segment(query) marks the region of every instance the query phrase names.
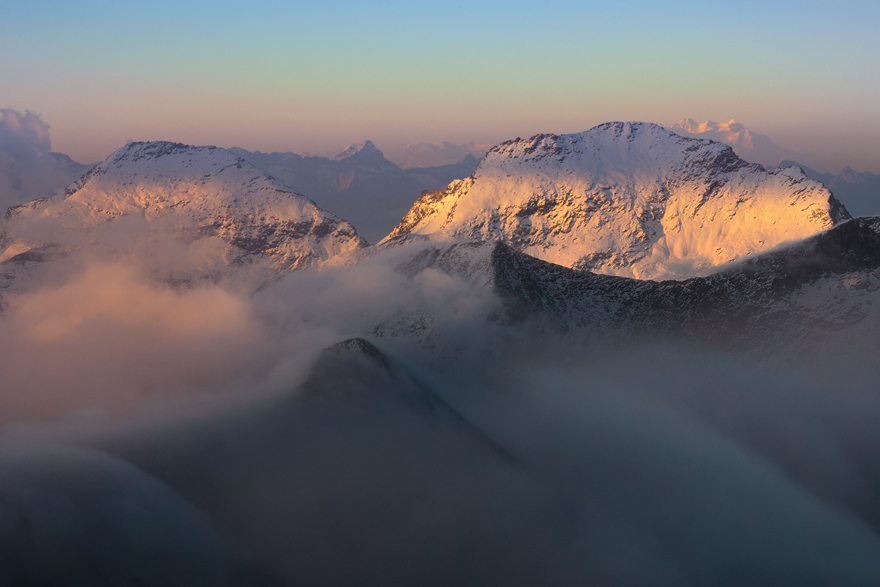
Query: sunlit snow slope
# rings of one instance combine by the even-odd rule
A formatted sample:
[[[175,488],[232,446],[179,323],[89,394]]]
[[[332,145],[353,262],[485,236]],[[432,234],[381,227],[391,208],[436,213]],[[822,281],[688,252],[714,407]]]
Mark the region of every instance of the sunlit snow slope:
[[[740,159],[729,146],[707,140],[684,138],[655,123],[605,123],[586,132],[561,136],[544,134],[506,142],[493,148],[470,178],[451,183],[446,190],[423,194],[387,239],[407,234],[433,234],[481,240],[499,240],[527,254],[567,267],[643,279],[676,279],[709,274],[722,265],[788,241],[805,238],[848,218],[849,214],[821,183],[808,179],[798,168],[768,170]]]

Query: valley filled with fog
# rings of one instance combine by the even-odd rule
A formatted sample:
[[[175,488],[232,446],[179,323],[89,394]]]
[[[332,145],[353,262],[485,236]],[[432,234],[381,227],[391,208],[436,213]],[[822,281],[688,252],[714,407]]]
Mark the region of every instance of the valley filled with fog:
[[[85,584],[99,573],[147,577],[168,584],[426,583],[458,582],[668,584],[872,583],[880,572],[878,443],[876,377],[865,377],[857,364],[809,364],[751,357],[695,344],[616,333],[590,340],[504,317],[502,299],[467,280],[431,268],[409,277],[387,259],[374,259],[356,267],[288,275],[253,295],[221,283],[182,288],[156,283],[132,267],[96,260],[68,271],[69,278],[8,301],[3,317],[3,548],[5,580],[75,578]],[[427,339],[370,337],[376,325],[403,312],[432,325]],[[374,341],[367,353],[358,345],[320,352],[357,335]]]

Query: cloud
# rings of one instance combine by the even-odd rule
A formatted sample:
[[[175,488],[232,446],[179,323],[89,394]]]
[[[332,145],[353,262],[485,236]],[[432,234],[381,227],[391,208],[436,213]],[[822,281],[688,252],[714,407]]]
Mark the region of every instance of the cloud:
[[[49,130],[50,126],[42,120],[40,115],[27,110],[23,114],[11,108],[2,108],[0,114],[0,151],[5,151],[11,154],[15,159],[28,159],[49,153],[51,149]]]
[[[878,434],[850,435],[847,426],[877,421],[878,406],[838,397],[836,415],[828,415],[824,393],[786,374],[771,376],[727,357],[692,349],[667,350],[658,345],[620,346],[610,350],[567,345],[564,340],[545,338],[540,347],[519,338],[510,345],[492,335],[496,348],[456,364],[446,377],[409,362],[417,381],[425,381],[514,459],[501,458],[457,423],[424,414],[407,403],[413,379],[345,371],[344,361],[327,371],[350,391],[313,409],[290,394],[214,420],[145,431],[116,450],[205,509],[253,564],[287,584],[486,584],[496,579],[505,584],[740,585],[828,583],[870,584],[880,578],[880,538],[870,511],[850,499],[856,489],[876,498],[878,487],[865,483],[877,468]],[[818,455],[808,476],[798,470],[799,462]],[[471,322],[470,336],[481,337],[481,324]],[[824,484],[849,467],[849,474]]]
[[[850,374],[842,371],[834,388],[806,379],[798,370],[702,349],[668,346],[667,341],[584,339],[489,319],[498,315],[499,299],[488,289],[432,268],[409,276],[396,270],[410,252],[401,247],[349,267],[293,272],[251,294],[232,278],[171,286],[161,281],[169,255],[184,269],[216,256],[211,250],[190,257],[170,241],[154,260],[138,251],[95,258],[83,253],[45,270],[50,273],[32,293],[9,297],[0,322],[0,418],[5,426],[0,453],[0,516],[27,520],[61,545],[55,554],[16,532],[0,536],[0,549],[11,543],[22,573],[39,579],[38,559],[75,573],[97,552],[106,568],[145,569],[152,554],[150,539],[186,540],[194,567],[215,569],[216,554],[228,546],[256,576],[274,584],[608,584],[629,585],[875,583],[880,575],[880,477],[880,401],[844,389]],[[357,335],[371,337],[411,378],[330,371],[355,391],[316,411],[296,394],[314,356],[324,346]],[[407,402],[414,384],[439,395],[512,458],[500,458],[464,426],[419,412]],[[124,539],[108,546],[105,529]],[[223,546],[209,528],[222,528]],[[36,443],[49,435],[55,448]],[[232,407],[217,398],[235,397]]]
[[[230,585],[236,565],[230,551],[211,526],[209,519],[167,487],[122,460],[91,450],[46,446],[0,450],[0,584],[81,585],[101,584],[178,585]]]
[[[248,300],[215,285],[176,288],[150,280],[131,266],[96,261],[79,272],[72,268],[69,279],[59,284],[49,284],[28,294],[7,299],[8,306],[0,320],[0,368],[4,373],[5,386],[0,396],[0,421],[8,423],[18,420],[50,420],[83,411],[106,411],[111,414],[133,414],[151,405],[207,395],[222,395],[240,380],[260,370],[266,342],[259,324],[254,320]]]

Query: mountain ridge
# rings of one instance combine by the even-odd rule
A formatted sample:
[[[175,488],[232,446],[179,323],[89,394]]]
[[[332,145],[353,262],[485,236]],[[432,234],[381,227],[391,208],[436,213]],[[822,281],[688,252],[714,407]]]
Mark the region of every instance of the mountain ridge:
[[[397,270],[414,278],[426,270],[439,270],[498,297],[502,306],[490,308],[483,318],[488,326],[518,326],[538,339],[552,333],[570,337],[573,342],[625,339],[657,339],[705,348],[716,348],[762,360],[779,357],[801,361],[810,356],[819,361],[830,353],[874,353],[870,345],[860,349],[847,333],[868,331],[880,324],[880,314],[871,303],[880,289],[880,217],[850,219],[811,237],[755,255],[710,275],[681,280],[652,281],[580,271],[533,257],[499,241],[454,241],[406,235],[384,245],[398,252]],[[444,326],[434,319],[430,310],[418,310],[392,317],[379,324],[371,334],[403,346],[419,345],[454,365],[457,350],[444,347]]]
[[[789,160],[784,160],[779,163],[779,167],[792,166],[799,167],[809,178],[821,182],[829,188],[835,196],[844,203],[854,216],[875,216],[880,215],[880,175],[868,172],[858,172],[849,167],[843,168],[837,175],[830,173],[820,173],[803,164]]]

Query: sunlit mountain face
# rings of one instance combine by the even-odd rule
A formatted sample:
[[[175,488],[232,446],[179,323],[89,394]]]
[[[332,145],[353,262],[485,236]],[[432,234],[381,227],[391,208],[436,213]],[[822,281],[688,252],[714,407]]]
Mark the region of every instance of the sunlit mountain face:
[[[0,249],[0,585],[775,585],[880,585],[880,362],[880,218],[853,218],[823,183],[796,167],[766,168],[719,141],[681,136],[655,124],[613,122],[574,135],[543,135],[496,144],[474,170],[439,190],[410,193],[407,211],[380,244],[369,246],[350,219],[332,214],[247,158],[297,171],[350,165],[354,178],[402,177],[373,145],[317,161],[163,142],[129,143],[59,192],[10,209],[2,223]]]
[[[807,178],[798,167],[768,171],[745,161],[721,143],[683,138],[657,125],[641,123],[610,123],[575,135],[541,135],[500,144],[489,152],[472,177],[452,184],[444,191],[423,194],[390,236],[439,233],[451,237],[502,241],[523,252],[565,266],[605,273],[647,279],[683,278],[709,274],[718,267],[785,242],[809,236],[850,216],[824,185]]]

